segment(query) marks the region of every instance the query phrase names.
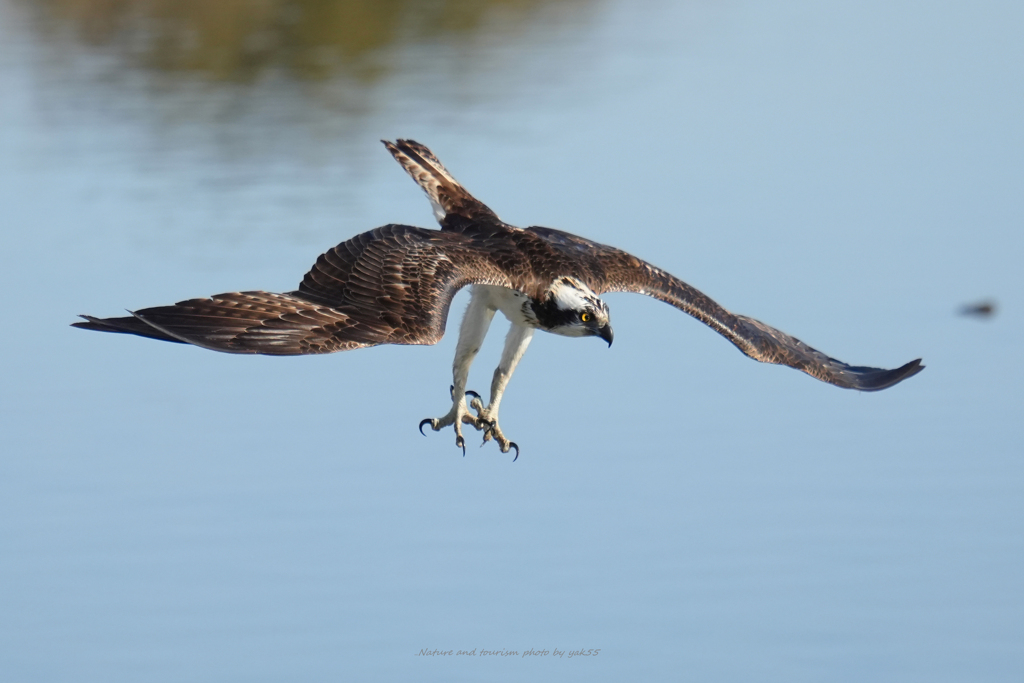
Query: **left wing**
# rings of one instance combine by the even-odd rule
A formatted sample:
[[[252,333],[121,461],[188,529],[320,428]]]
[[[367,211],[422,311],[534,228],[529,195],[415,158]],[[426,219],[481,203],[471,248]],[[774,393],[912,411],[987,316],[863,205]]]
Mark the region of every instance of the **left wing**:
[[[729,312],[703,293],[672,275],[621,250],[550,228],[532,227],[527,229],[546,240],[557,251],[571,255],[582,264],[579,274],[598,295],[604,292],[630,292],[648,295],[665,302],[698,319],[725,337],[746,355],[760,362],[785,365],[806,373],[820,380],[837,386],[865,391],[876,391],[890,387],[924,370],[919,358],[893,370],[863,366],[851,366],[811,347],[800,340],[755,319]]]

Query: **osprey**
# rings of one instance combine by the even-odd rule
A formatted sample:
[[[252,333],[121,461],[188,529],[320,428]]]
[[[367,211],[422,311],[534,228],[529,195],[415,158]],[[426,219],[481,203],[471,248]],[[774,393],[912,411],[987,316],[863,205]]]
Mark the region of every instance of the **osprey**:
[[[357,235],[322,254],[295,291],[280,294],[261,291],[234,292],[131,312],[132,316],[102,319],[88,316],[73,326],[98,331],[126,333],[232,353],[287,355],[328,353],[386,344],[436,344],[443,336],[452,298],[462,287],[473,285],[471,299],[462,322],[453,365],[452,406],[444,416],[421,421],[436,431],[453,426],[457,445],[466,451],[461,426],[467,424],[483,432],[484,443],[493,438],[504,454],[519,447],[505,437],[498,423],[499,404],[511,376],[537,329],[569,337],[596,336],[611,345],[613,336],[608,307],[599,296],[606,292],[633,292],[657,298],[702,321],[755,360],[788,366],[840,387],[869,391],[885,389],[923,370],[919,358],[893,370],[848,365],[814,349],[795,338],[754,319],[728,312],[707,296],[668,273],[628,253],[562,231],[541,227],[519,228],[503,223],[492,210],[472,196],[451,176],[428,148],[409,139],[383,144],[427,194],[441,230],[391,224]],[[497,310],[512,323],[493,377],[488,405],[484,406],[479,395],[466,389],[469,370]]]

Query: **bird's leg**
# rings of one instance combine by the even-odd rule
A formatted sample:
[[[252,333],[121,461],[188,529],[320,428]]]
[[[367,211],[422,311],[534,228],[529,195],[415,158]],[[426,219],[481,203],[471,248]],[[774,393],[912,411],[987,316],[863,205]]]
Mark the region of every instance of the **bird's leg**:
[[[498,424],[498,409],[505,389],[516,366],[528,347],[534,333],[533,328],[513,324],[507,336],[499,365],[495,370],[492,380],[489,403],[485,408],[478,397],[474,398],[470,404],[477,412],[477,419],[486,425],[483,439],[485,443],[493,437],[503,453],[507,453],[510,449],[515,448],[517,458],[519,450],[517,445],[505,437]]]
[[[478,429],[484,429],[488,425],[468,411],[465,398],[467,381],[470,367],[485,337],[495,312],[485,292],[478,288],[474,288],[472,297],[460,327],[460,333],[453,365],[453,384],[451,388],[452,407],[444,417],[424,419],[420,424],[420,432],[428,423],[435,432],[452,425],[456,435],[456,446],[462,448],[465,455],[465,444],[461,429],[463,423],[470,424]]]

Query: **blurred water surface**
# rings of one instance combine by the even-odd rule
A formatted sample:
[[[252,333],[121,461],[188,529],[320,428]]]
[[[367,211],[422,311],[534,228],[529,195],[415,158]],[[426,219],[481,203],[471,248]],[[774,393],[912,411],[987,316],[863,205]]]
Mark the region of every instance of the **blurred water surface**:
[[[727,3],[560,0],[414,2],[0,0],[0,283],[6,293],[0,355],[0,667],[7,681],[338,680],[572,680],[1017,681],[1024,675],[1024,467],[1020,442],[1024,144],[1024,9],[1012,2]],[[429,204],[376,140],[409,136],[431,146],[459,180],[510,223],[554,226],[625,248],[675,273],[731,309],[769,322],[848,362],[894,366],[923,355],[927,371],[879,395],[840,391],[788,369],[755,364],[698,322],[645,297],[610,295],[616,345],[538,335],[510,386],[502,426],[524,449],[515,465],[490,445],[461,457],[449,433],[418,435],[417,421],[445,412],[455,334],[433,347],[387,347],[317,358],[240,357],[68,328],[76,313],[103,315],[229,290],[292,290],[318,253],[351,235],[391,221],[430,226]],[[417,657],[420,649],[602,649],[597,657]],[[484,390],[499,352],[504,325],[497,323],[470,380]],[[958,317],[960,304],[992,297],[1000,304],[990,321]]]

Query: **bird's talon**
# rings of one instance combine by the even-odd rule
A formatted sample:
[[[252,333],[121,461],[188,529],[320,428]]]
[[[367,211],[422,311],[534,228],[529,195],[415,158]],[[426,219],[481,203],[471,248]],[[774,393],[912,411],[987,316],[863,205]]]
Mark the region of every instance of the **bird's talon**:
[[[423,429],[428,423],[433,431],[439,431],[448,426],[453,426],[456,436],[456,447],[462,449],[464,457],[466,454],[466,447],[462,425],[469,425],[478,431],[483,432],[481,446],[492,440],[497,444],[502,453],[507,453],[512,448],[517,449],[513,462],[518,458],[519,450],[518,446],[506,438],[499,427],[497,416],[492,414],[489,408],[485,408],[479,395],[470,390],[465,392],[466,396],[472,397],[471,406],[477,411],[475,415],[467,410],[464,403],[455,400],[451,412],[442,418],[428,418],[421,421],[418,426],[421,434],[426,435]],[[454,393],[454,384],[451,389]]]

